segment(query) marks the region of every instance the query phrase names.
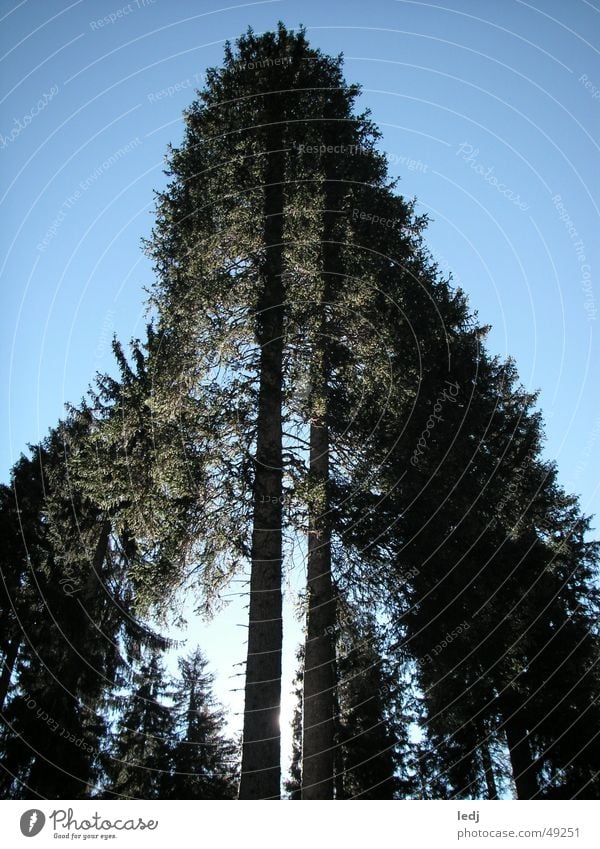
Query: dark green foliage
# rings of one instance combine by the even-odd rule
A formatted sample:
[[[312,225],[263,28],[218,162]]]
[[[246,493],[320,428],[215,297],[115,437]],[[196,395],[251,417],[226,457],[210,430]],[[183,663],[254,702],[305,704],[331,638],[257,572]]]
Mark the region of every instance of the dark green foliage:
[[[156,225],[146,248],[157,270],[146,339],[133,341],[129,359],[115,340],[118,376],[99,375],[89,399],[13,469],[11,486],[0,488],[1,791],[8,797],[88,797],[100,782],[106,797],[232,799],[237,782],[236,749],[227,738],[201,652],[182,660],[176,688],[164,682],[158,652],[169,644],[136,619],[142,613],[164,620],[190,588],[204,614],[212,612],[232,575],[251,563],[245,730],[241,774],[241,798],[279,797],[279,716],[282,632],[282,579],[288,534],[307,539],[306,645],[302,651],[289,792],[292,798],[574,798],[600,798],[597,543],[589,542],[590,525],[576,499],[560,487],[555,466],[542,458],[543,428],[536,395],[520,386],[515,364],[494,359],[485,349],[486,330],[470,312],[465,296],[440,274],[423,241],[427,222],[389,180],[376,126],[355,108],[360,89],[344,81],[341,58],[329,58],[309,45],[304,30],[248,33],[226,48],[223,66],[209,70],[205,87],[185,114],[185,140],[169,154],[170,184],[158,197]]]
[[[187,658],[179,658],[180,675],[174,682],[166,678],[162,662],[155,652],[140,664],[126,693],[118,698],[120,712],[112,733],[112,744],[104,754],[103,796],[107,798],[170,799],[232,799],[237,791],[237,749],[224,733],[224,715],[212,696],[212,675],[206,671],[207,662],[198,649]]]
[[[406,770],[406,756],[409,750],[407,732],[408,718],[399,712],[393,698],[395,682],[381,650],[375,626],[346,619],[338,644],[338,703],[339,713],[337,735],[336,770],[336,798],[365,799],[394,799],[410,795],[414,785]]]
[[[187,658],[181,658],[179,662],[180,675],[175,684],[174,706],[173,711],[178,738],[174,745],[172,753],[173,771],[166,794],[168,798],[181,799],[221,799],[234,798],[237,792],[237,764],[238,752],[234,744],[224,736],[225,717],[223,711],[215,702],[211,690],[214,676],[206,671],[207,661],[198,648]]]
[[[482,349],[477,359],[477,374],[470,378],[454,372],[460,391],[454,404],[448,404],[414,472],[406,478],[414,493],[401,512],[405,542],[398,551],[398,615],[403,621],[397,635],[406,638],[415,657],[426,709],[427,733],[438,753],[447,796],[480,798],[493,791],[485,759],[491,750],[510,760],[518,798],[597,794],[595,742],[576,719],[575,701],[589,715],[595,714],[598,692],[594,661],[598,650],[593,614],[598,604],[592,576],[598,546],[583,541],[587,521],[580,515],[576,500],[567,496],[556,483],[556,469],[541,460],[541,418],[533,410],[534,397],[517,387],[514,365],[492,362]]]
[[[335,703],[334,776],[334,799],[388,799],[413,797],[419,794],[413,771],[410,767],[414,747],[409,740],[410,714],[399,697],[395,677],[383,653],[375,625],[367,619],[361,621],[347,605],[341,605],[338,599],[339,616],[335,630],[337,682]],[[302,715],[304,647],[298,653],[298,670],[295,681],[296,704],[292,722],[292,758],[286,790],[290,799],[301,799],[303,750]]]
[[[74,798],[90,796],[99,773],[99,756],[107,726],[105,716],[115,687],[120,686],[127,659],[135,657],[141,644],[169,645],[136,620],[122,539],[113,534],[112,520],[82,492],[73,473],[72,454],[84,450],[89,433],[77,417],[56,428],[42,444],[17,463],[13,471],[11,492],[5,491],[2,516],[8,534],[3,537],[2,572],[8,590],[1,613],[9,623],[11,639],[18,639],[19,647],[11,689],[5,703],[1,741],[3,773],[1,779],[4,794],[17,797]]]
[[[115,731],[115,741],[106,760],[104,784],[106,788],[103,795],[107,798],[127,798],[146,799],[166,797],[171,785],[171,774],[172,751],[175,744],[175,722],[171,710],[164,702],[166,697],[171,695],[165,682],[165,674],[158,655],[154,653],[146,660],[142,661],[138,670],[134,673],[130,692],[121,699],[123,706]]]
[[[302,784],[302,725],[303,707],[302,702],[303,692],[304,646],[301,646],[296,654],[297,668],[294,680],[294,688],[295,702],[291,726],[292,734],[292,753],[288,777],[285,783],[285,790],[290,800],[300,800]]]

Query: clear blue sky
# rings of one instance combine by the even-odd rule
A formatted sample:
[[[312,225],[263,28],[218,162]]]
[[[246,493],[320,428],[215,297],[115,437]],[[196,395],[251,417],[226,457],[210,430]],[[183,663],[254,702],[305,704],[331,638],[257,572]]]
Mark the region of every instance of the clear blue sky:
[[[62,414],[65,402],[78,402],[96,371],[112,369],[110,340],[114,331],[123,342],[144,332],[144,287],[152,282],[151,268],[139,248],[152,225],[153,191],[164,186],[164,155],[169,142],[177,144],[182,136],[181,115],[208,65],[220,64],[225,39],[234,40],[250,23],[257,32],[273,27],[280,18],[290,27],[305,24],[310,40],[328,53],[345,53],[347,79],[363,84],[363,104],[370,107],[404,194],[418,197],[420,209],[432,217],[428,241],[433,254],[466,290],[482,322],[492,324],[491,350],[515,357],[525,386],[541,389],[540,404],[547,420],[547,455],[558,460],[563,483],[581,495],[585,512],[600,513],[600,399],[598,391],[599,232],[600,13],[588,0],[448,0],[439,4],[400,0],[275,0],[226,6],[206,0],[78,0],[0,2],[1,64],[0,162],[2,179],[0,386],[2,405],[1,473],[4,481],[25,443],[38,441]],[[220,687],[244,654],[226,621],[214,624],[201,640],[221,672]],[[243,622],[244,611],[229,609],[224,620]],[[210,653],[213,638],[222,646]]]

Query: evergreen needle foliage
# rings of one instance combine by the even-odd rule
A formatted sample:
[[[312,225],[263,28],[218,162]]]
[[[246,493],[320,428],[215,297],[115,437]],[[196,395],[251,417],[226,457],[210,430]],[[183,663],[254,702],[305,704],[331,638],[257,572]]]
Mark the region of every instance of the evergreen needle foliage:
[[[304,30],[288,31],[281,23],[275,32],[247,33],[226,48],[222,67],[208,69],[206,83],[186,112],[184,139],[168,156],[168,186],[156,197],[156,224],[144,247],[156,269],[145,339],[132,341],[129,355],[115,339],[116,376],[98,375],[87,399],[13,468],[11,485],[0,488],[2,671],[0,681],[2,792],[12,798],[81,798],[280,799],[280,721],[283,615],[282,576],[297,563],[297,540],[306,556],[305,641],[299,653],[292,767],[285,787],[291,798],[599,798],[598,548],[576,497],[561,489],[555,465],[543,459],[543,424],[535,395],[521,387],[515,364],[488,353],[485,328],[471,312],[464,293],[441,275],[425,244],[426,219],[389,178],[380,134],[367,112],[358,111],[359,86],[345,82],[342,57],[327,57],[308,43]],[[193,593],[197,613],[211,616],[233,576],[250,568],[244,725],[240,751],[226,730],[226,716],[211,696],[213,680],[200,650],[179,659],[179,679],[165,679],[162,654],[173,646],[157,632]]]

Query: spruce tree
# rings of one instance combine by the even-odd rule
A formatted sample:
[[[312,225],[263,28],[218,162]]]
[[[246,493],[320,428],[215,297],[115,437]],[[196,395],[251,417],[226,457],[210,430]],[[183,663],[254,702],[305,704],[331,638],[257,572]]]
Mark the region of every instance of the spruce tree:
[[[72,418],[50,432],[48,438],[17,463],[13,471],[9,536],[10,548],[2,564],[6,587],[14,586],[6,598],[20,647],[9,698],[4,710],[2,736],[3,790],[14,797],[56,798],[58,793],[73,798],[89,796],[98,778],[101,749],[114,689],[119,686],[125,667],[142,643],[168,644],[135,619],[126,553],[121,549],[123,540],[113,535],[111,519],[83,493],[70,473],[74,470],[73,455],[84,450],[90,433],[82,419]]]
[[[172,754],[175,744],[175,723],[172,710],[165,702],[171,693],[158,652],[152,652],[149,657],[143,659],[134,673],[130,692],[122,697],[123,708],[116,725],[113,743],[105,759],[104,798],[131,798],[140,799],[163,798],[169,795],[171,784]]]
[[[157,225],[148,249],[155,262],[159,280],[152,300],[159,314],[153,333],[159,344],[151,369],[153,382],[152,410],[155,416],[185,417],[192,441],[202,444],[212,490],[199,487],[198,496],[216,505],[215,509],[237,517],[237,532],[222,535],[216,558],[237,562],[249,556],[251,568],[244,744],[240,794],[242,798],[279,797],[279,719],[281,664],[281,588],[283,475],[293,480],[298,458],[283,449],[282,424],[299,411],[297,399],[291,398],[291,410],[284,407],[284,391],[297,371],[307,337],[306,306],[323,270],[311,275],[302,271],[302,258],[315,252],[301,227],[308,217],[319,244],[321,212],[312,205],[303,216],[303,204],[311,190],[297,173],[298,151],[308,141],[321,141],[320,123],[341,82],[339,63],[309,48],[303,33],[289,33],[283,28],[256,38],[251,31],[226,50],[224,68],[209,71],[206,86],[187,113],[184,144],[170,156],[171,185],[159,198]],[[206,537],[215,537],[214,521],[207,524]],[[346,113],[348,96],[345,88],[341,98]],[[320,168],[310,182],[324,179]],[[237,474],[237,485],[232,488],[232,469]],[[311,541],[321,532],[313,526]]]
[[[175,683],[173,709],[177,739],[172,750],[173,769],[167,792],[168,798],[181,799],[230,799],[236,797],[238,784],[237,769],[238,754],[234,743],[225,736],[225,714],[215,701],[212,691],[214,676],[206,670],[207,662],[201,650],[197,649],[187,657],[179,659],[179,676]]]
[[[433,431],[414,472],[414,503],[402,509],[404,542],[398,552],[399,582],[411,563],[415,572],[398,596],[398,615],[403,615],[425,698],[428,733],[439,750],[447,795],[479,797],[496,793],[494,773],[506,773],[502,760],[490,765],[488,755],[506,750],[518,798],[537,798],[547,793],[574,792],[568,778],[571,759],[552,764],[561,740],[568,740],[571,726],[579,747],[570,751],[581,786],[594,793],[594,739],[582,745],[582,724],[575,722],[574,698],[587,693],[577,709],[594,714],[598,686],[593,669],[597,648],[592,612],[597,602],[592,577],[597,545],[583,542],[587,521],[579,515],[576,500],[566,496],[556,484],[556,469],[540,460],[542,433],[540,415],[534,411],[535,396],[518,387],[515,365],[491,360],[483,349],[471,362],[478,370],[469,378],[456,359],[456,386],[468,388],[467,395],[444,407],[444,420]],[[555,698],[558,707],[548,711],[548,685],[537,669],[558,683],[559,669],[571,669],[582,687],[572,686]],[[546,739],[536,736],[536,727],[547,729]],[[544,707],[538,696],[545,692]]]
[[[408,753],[407,717],[396,708],[397,702],[393,697],[396,683],[386,661],[375,622],[361,621],[347,605],[342,624],[338,631],[338,710],[336,758],[336,798],[357,799],[393,799],[410,795],[414,784],[406,769],[405,759]]]
[[[223,67],[209,70],[206,85],[187,112],[184,143],[169,153],[170,184],[158,197],[156,226],[147,247],[158,276],[149,301],[154,314],[144,341],[133,340],[130,362],[119,343],[113,344],[120,376],[99,375],[90,399],[14,470],[13,489],[0,492],[3,639],[0,702],[8,702],[2,741],[6,788],[44,796],[57,772],[70,776],[70,796],[88,795],[99,773],[99,742],[110,724],[111,694],[123,684],[124,667],[162,640],[134,620],[127,624],[116,608],[164,616],[183,588],[200,588],[207,613],[235,572],[250,564],[249,617],[240,798],[280,798],[281,592],[286,532],[305,534],[307,554],[306,634],[302,683],[302,741],[294,747],[292,793],[306,799],[411,795],[467,797],[498,797],[511,779],[518,798],[598,796],[597,740],[587,729],[598,717],[596,544],[587,542],[589,523],[575,499],[560,488],[555,467],[541,459],[543,433],[536,395],[519,386],[515,365],[489,356],[484,333],[461,291],[441,277],[423,242],[426,222],[388,179],[385,158],[375,150],[379,131],[354,108],[359,89],[344,82],[341,58],[328,58],[281,24],[275,33],[248,33],[226,49]],[[108,793],[152,798],[174,792],[194,798],[230,795],[229,745],[217,730],[223,717],[208,708],[210,686],[200,654],[183,661],[175,712],[185,726],[177,743],[156,656],[141,671],[119,729]],[[89,747],[63,751],[27,711],[43,694],[47,716]],[[413,709],[424,738],[410,753],[405,712],[410,686],[418,693]],[[341,609],[371,611],[342,621],[353,636],[350,654],[338,651]],[[207,749],[192,760],[191,747]]]

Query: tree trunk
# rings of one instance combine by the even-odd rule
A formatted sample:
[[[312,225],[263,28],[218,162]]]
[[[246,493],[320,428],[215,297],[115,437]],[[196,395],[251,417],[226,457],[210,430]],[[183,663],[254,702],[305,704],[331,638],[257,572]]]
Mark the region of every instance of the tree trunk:
[[[310,470],[314,487],[323,487],[309,518],[307,587],[308,591],[308,616],[305,655],[304,692],[302,799],[333,799],[335,661],[334,654],[333,628],[335,624],[335,604],[331,574],[331,544],[328,511],[327,485],[329,477],[328,432],[325,416],[310,424]]]
[[[502,700],[504,722],[514,782],[518,799],[533,799],[537,794],[539,789],[537,781],[536,770],[532,756],[529,741],[528,734],[519,700],[514,694],[505,693]]]
[[[85,584],[84,596],[91,599],[98,596],[99,590],[99,586],[103,587],[105,571],[103,567],[108,553],[110,536],[112,528],[111,520],[107,519],[101,520],[93,556],[88,563],[90,567]]]
[[[280,798],[280,727],[282,623],[282,367],[284,312],[283,271],[283,242],[284,160],[281,125],[272,124],[268,132],[264,206],[264,235],[266,250],[263,292],[256,321],[256,337],[261,348],[252,537],[248,645],[246,672],[242,766],[239,799]]]
[[[494,774],[492,761],[488,741],[484,740],[480,746],[480,750],[487,789],[487,795],[489,800],[498,800],[498,794]]]
[[[0,676],[0,712],[3,710],[6,698],[9,690],[12,673],[19,649],[20,645],[20,641],[19,636],[15,635],[12,639],[8,641],[4,655],[3,661],[2,672]]]
[[[325,185],[324,202],[322,294],[317,332],[313,345],[311,372],[312,379],[309,474],[315,494],[310,496],[307,577],[308,603],[304,682],[302,799],[333,799],[334,785],[335,726],[334,722],[336,677],[334,632],[336,623],[336,608],[331,571],[331,544],[329,474],[328,388],[329,383],[327,310],[330,297],[331,277],[340,271],[339,245],[335,243],[336,219],[335,210],[339,191],[333,167],[329,168]]]
[[[334,755],[334,798],[337,800],[348,798],[345,791],[345,766],[346,764],[345,753],[342,746],[342,728],[339,695],[337,686],[338,676],[337,654],[335,667],[336,685],[333,698],[334,720],[334,740],[335,744]],[[333,651],[336,651],[337,642],[334,638],[334,644]],[[337,621],[337,611],[336,613],[336,623]]]

